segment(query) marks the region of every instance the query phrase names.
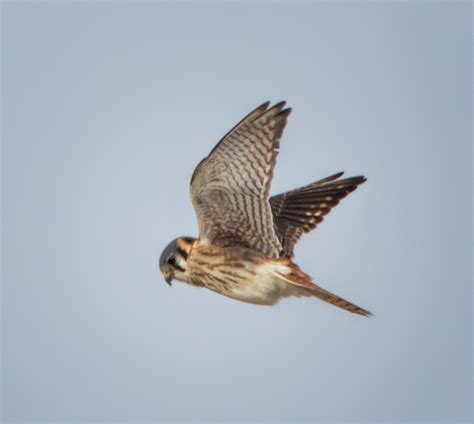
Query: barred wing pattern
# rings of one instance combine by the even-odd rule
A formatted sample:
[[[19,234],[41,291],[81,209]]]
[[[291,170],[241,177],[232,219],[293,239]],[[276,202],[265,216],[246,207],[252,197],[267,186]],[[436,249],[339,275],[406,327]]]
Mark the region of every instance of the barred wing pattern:
[[[343,175],[343,171],[303,187],[271,197],[270,202],[271,207],[276,230],[278,236],[282,247],[281,257],[292,258],[294,255],[294,247],[302,234],[313,230],[338,203],[342,199],[357,188],[357,186],[366,181],[366,177],[358,176],[339,180],[337,179]]]
[[[192,202],[197,216],[201,241],[205,243],[223,246],[237,246],[250,248],[270,257],[279,258],[281,245],[276,233],[268,195],[279,146],[279,141],[287,121],[291,108],[284,109],[285,102],[281,102],[270,108],[268,102],[260,106],[249,114],[224,136],[207,157],[202,160],[193,173],[190,190]]]

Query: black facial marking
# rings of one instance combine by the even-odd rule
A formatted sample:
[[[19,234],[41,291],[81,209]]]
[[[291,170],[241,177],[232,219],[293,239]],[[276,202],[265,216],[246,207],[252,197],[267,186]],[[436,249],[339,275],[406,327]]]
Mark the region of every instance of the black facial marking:
[[[175,263],[174,266],[175,269],[179,271],[184,273],[185,271],[186,270],[179,265],[180,264]]]
[[[184,250],[179,247],[177,249],[178,254],[184,258],[186,261],[188,257],[188,253]]]

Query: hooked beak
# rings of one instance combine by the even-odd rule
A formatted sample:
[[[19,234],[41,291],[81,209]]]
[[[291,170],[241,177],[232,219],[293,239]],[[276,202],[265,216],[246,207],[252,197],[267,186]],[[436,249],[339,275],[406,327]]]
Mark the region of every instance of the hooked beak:
[[[171,287],[172,284],[171,283],[173,279],[173,273],[171,269],[167,266],[166,266],[161,269],[161,270],[165,280],[167,284]]]

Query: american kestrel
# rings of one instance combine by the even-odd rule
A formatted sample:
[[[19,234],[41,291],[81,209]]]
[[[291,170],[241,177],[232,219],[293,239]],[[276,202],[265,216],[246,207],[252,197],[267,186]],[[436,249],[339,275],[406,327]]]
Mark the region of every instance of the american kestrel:
[[[348,311],[365,316],[372,315],[368,311],[320,287],[292,261],[295,245],[302,235],[314,229],[340,200],[367,180],[362,176],[340,179],[343,173],[338,173],[297,189],[269,197],[269,191],[281,136],[291,111],[282,101],[269,108],[270,102],[266,102],[251,112],[227,133],[195,169],[190,182],[190,194],[197,217],[200,238],[180,237],[172,241],[161,254],[159,265],[166,281],[170,286],[173,278],[197,287],[203,287],[237,300],[260,305],[274,305],[282,298],[292,296],[314,296]]]

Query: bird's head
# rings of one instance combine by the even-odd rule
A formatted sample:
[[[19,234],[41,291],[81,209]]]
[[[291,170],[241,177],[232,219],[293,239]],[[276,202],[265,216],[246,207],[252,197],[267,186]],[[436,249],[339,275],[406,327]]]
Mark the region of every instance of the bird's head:
[[[182,281],[186,281],[187,260],[193,245],[196,241],[196,239],[188,237],[179,237],[168,244],[161,254],[159,262],[160,269],[166,281],[170,286],[173,279]]]

